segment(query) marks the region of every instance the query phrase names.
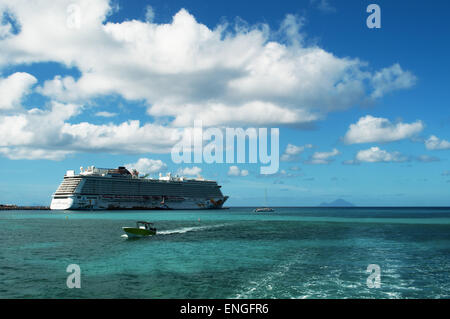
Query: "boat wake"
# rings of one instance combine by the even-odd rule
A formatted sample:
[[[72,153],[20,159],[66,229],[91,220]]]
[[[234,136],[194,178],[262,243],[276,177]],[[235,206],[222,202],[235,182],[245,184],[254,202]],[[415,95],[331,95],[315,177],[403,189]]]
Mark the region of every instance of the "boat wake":
[[[199,231],[217,228],[222,227],[228,225],[226,224],[217,224],[219,225],[203,226],[187,227],[171,230],[158,231],[157,234],[158,235],[164,235],[177,234],[181,234],[189,232]]]
[[[289,261],[289,262],[281,264],[276,267],[263,275],[261,278],[250,280],[247,286],[242,291],[231,297],[231,298],[236,299],[260,298],[261,293],[264,298],[272,298],[273,291],[273,286],[278,282],[289,272],[291,268],[297,261]]]

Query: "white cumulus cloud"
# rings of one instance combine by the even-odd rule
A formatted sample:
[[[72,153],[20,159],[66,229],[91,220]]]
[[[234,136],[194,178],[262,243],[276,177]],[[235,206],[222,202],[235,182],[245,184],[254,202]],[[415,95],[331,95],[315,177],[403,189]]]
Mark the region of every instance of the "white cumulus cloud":
[[[94,115],[100,117],[104,117],[108,118],[117,116],[119,114],[112,112],[105,111],[102,111],[98,112]]]
[[[0,68],[52,62],[77,70],[80,75],[56,75],[38,86],[35,91],[51,100],[45,108],[28,110],[20,104],[38,80],[28,73],[16,73],[0,79],[0,111],[7,110],[8,114],[0,113],[0,152],[10,158],[35,158],[60,159],[67,155],[79,152],[101,152],[138,154],[151,153],[168,153],[183,134],[177,127],[192,126],[194,119],[202,120],[205,126],[244,125],[306,125],[324,118],[329,112],[349,109],[372,98],[379,98],[393,89],[404,89],[414,84],[413,75],[396,64],[379,71],[371,71],[366,63],[357,58],[339,57],[315,45],[305,45],[302,19],[288,14],[277,30],[263,24],[242,26],[221,24],[211,28],[200,22],[186,10],[180,9],[169,23],[160,24],[153,21],[152,10],[148,9],[146,21],[132,20],[111,23],[107,18],[117,7],[107,0],[65,0],[55,1],[1,0],[0,14],[8,13],[20,30],[12,33],[13,25],[0,29]],[[117,95],[127,100],[142,101],[147,107],[147,114],[155,118],[154,122],[130,120],[119,123],[93,124],[87,119],[79,123],[73,118],[85,109],[80,105],[90,105],[93,98]],[[113,114],[102,110],[97,116],[109,116]],[[314,160],[328,162],[319,153]],[[239,175],[249,174],[242,170]]]
[[[242,176],[244,177],[249,175],[249,174],[248,170],[242,169],[242,171],[239,167],[235,166],[230,166],[229,170],[228,171],[228,175],[231,176]]]
[[[41,85],[38,92],[63,102],[82,102],[98,96],[117,94],[129,100],[144,100],[148,106],[148,114],[157,117],[173,117],[172,125],[183,126],[191,125],[194,118],[203,120],[204,125],[222,125],[231,123],[264,125],[269,124],[306,124],[322,119],[329,111],[343,110],[365,102],[370,96],[378,98],[389,90],[406,88],[412,84],[412,75],[397,64],[373,73],[367,69],[367,64],[356,58],[341,58],[317,46],[306,46],[302,40],[303,21],[293,15],[287,15],[279,29],[272,29],[267,25],[228,27],[222,24],[213,29],[197,21],[193,15],[183,9],[176,13],[170,23],[160,24],[153,22],[151,10],[147,10],[147,21],[130,20],[115,23],[106,21],[108,16],[114,9],[108,0],[48,1],[3,0],[6,5],[0,11],[8,7],[21,26],[21,33],[1,39],[0,65],[14,65],[52,61],[77,68],[82,75],[78,78],[58,75]],[[72,4],[76,10],[67,11]],[[276,41],[277,36],[286,42]]]
[[[202,170],[200,167],[195,166],[193,167],[187,167],[183,169],[179,169],[177,173],[180,175],[185,176],[199,176]]]
[[[360,118],[356,124],[351,124],[344,138],[345,143],[352,144],[378,142],[390,142],[412,137],[422,131],[424,127],[423,123],[420,120],[412,123],[399,123],[393,124],[388,119],[375,117],[370,115],[368,115]]]
[[[283,154],[281,155],[280,160],[283,161],[288,162],[297,161],[300,159],[299,156],[304,150],[308,148],[312,148],[312,144],[308,144],[303,146],[299,146],[291,144],[288,144]]]
[[[313,164],[327,164],[331,163],[334,159],[332,158],[340,154],[340,153],[336,148],[329,152],[315,152],[309,159],[306,163]]]
[[[399,64],[395,64],[390,67],[385,68],[375,73],[371,80],[374,90],[371,95],[374,98],[378,98],[384,95],[389,92],[400,89],[406,89],[411,87],[416,84],[417,78],[412,73],[408,71],[404,71]]]
[[[100,125],[83,122],[75,124],[68,123],[67,121],[82,112],[82,107],[75,104],[67,104],[52,102],[46,110],[36,108],[11,115],[0,115],[0,152],[11,159],[47,159],[62,160],[66,155],[78,152],[97,152],[139,154],[148,153],[169,153],[173,145],[181,139],[184,133],[179,129],[150,123],[142,124],[138,121],[128,121],[117,124],[112,123]]]
[[[6,78],[0,78],[0,110],[10,110],[15,108],[20,107],[21,101],[24,96],[29,93],[31,88],[37,81],[35,77],[30,74],[22,72],[17,72],[12,74]]]
[[[446,140],[440,139],[434,135],[432,135],[425,141],[425,145],[427,149],[432,150],[443,150],[450,149],[450,142]]]
[[[323,12],[328,13],[336,12],[337,11],[335,7],[332,6],[329,2],[329,0],[310,0],[310,3],[313,5],[317,6],[318,9]]]
[[[379,162],[404,162],[409,159],[398,152],[390,152],[383,150],[378,147],[372,147],[366,150],[362,150],[357,153],[354,161],[355,163],[364,162],[374,163]]]
[[[167,169],[167,165],[163,162],[160,160],[155,160],[147,158],[140,158],[136,163],[126,164],[124,166],[129,169],[135,169],[141,174],[148,174],[157,173]]]

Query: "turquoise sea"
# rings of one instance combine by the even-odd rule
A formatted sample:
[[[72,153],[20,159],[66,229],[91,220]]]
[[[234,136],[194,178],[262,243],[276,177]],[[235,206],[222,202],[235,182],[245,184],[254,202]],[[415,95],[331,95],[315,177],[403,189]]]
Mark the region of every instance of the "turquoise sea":
[[[226,210],[204,211],[113,211],[109,212],[41,211],[0,211],[0,298],[450,298],[450,208],[277,208],[275,213],[255,214],[251,208],[232,208]],[[152,238],[134,240],[123,238],[122,226],[133,226],[137,220],[153,221],[159,233]],[[65,271],[69,264],[78,264],[81,270],[81,289],[68,289],[65,283],[70,274]],[[380,288],[368,288],[366,281],[369,275],[366,271],[369,264],[380,265]]]

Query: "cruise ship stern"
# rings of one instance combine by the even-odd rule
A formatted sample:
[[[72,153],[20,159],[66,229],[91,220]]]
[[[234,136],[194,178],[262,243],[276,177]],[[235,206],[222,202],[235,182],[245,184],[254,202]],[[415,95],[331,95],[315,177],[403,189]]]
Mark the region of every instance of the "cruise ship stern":
[[[71,196],[64,198],[58,198],[53,197],[51,202],[50,209],[53,210],[68,210],[72,208],[73,208],[74,202],[74,198]]]

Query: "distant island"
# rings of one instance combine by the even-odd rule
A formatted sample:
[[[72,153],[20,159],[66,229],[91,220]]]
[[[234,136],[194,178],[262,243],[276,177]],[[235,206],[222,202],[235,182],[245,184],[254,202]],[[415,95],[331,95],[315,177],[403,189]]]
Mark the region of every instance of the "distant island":
[[[6,205],[0,204],[0,210],[47,210],[51,209],[47,206],[26,206],[10,205]]]
[[[337,200],[328,203],[326,202],[321,203],[319,206],[322,207],[354,207],[355,205],[349,202],[342,199],[335,199]]]

